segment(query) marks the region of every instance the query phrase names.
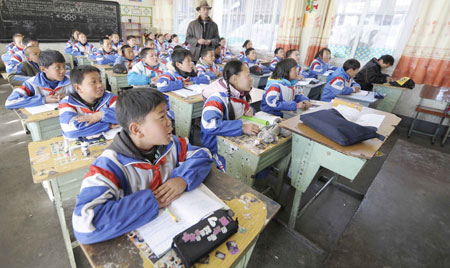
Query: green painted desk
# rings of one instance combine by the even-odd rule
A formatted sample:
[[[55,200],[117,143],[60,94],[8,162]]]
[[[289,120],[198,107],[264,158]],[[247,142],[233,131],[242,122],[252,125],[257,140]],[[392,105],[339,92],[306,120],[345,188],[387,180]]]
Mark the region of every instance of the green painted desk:
[[[77,59],[78,65],[91,65],[91,60],[88,60],[90,59],[86,56],[73,56]]]
[[[107,65],[94,64],[92,65],[100,70],[100,74],[102,79],[102,83],[105,89],[106,89],[107,83],[106,71],[114,69],[113,68],[113,66]]]
[[[211,172],[203,183],[231,207],[237,216],[241,213],[235,210],[232,205],[237,203],[242,205],[242,195],[249,196],[249,194],[260,200],[257,205],[265,206],[267,212],[265,216],[259,213],[256,215],[251,214],[251,221],[262,218],[264,222],[261,227],[256,230],[250,228],[243,234],[237,233],[229,239],[231,240],[238,235],[244,235],[248,234],[247,239],[248,246],[243,248],[239,247],[239,243],[236,238],[240,252],[238,255],[231,255],[228,251],[220,249],[226,254],[223,263],[214,256],[216,250],[211,251],[209,265],[204,265],[196,263],[195,267],[201,268],[206,267],[216,268],[223,267],[230,267],[241,268],[246,267],[258,238],[260,232],[264,229],[280,208],[280,205],[262,194],[257,192],[244,184],[212,167]],[[154,267],[146,257],[141,256],[138,249],[127,236],[124,235],[117,238],[104,242],[88,245],[80,244],[92,267],[131,267],[135,268]],[[166,263],[165,265],[159,265],[156,267],[182,267]],[[250,204],[250,210],[246,210],[248,214],[253,209]],[[243,217],[240,221],[245,221]],[[173,251],[169,251],[169,254]]]
[[[371,139],[355,145],[349,146],[342,146],[334,142],[310,128],[301,122],[298,115],[280,123],[280,126],[293,132],[292,143],[292,173],[291,184],[296,190],[288,226],[292,229],[294,229],[302,195],[306,190],[315,176],[321,166],[326,168],[338,175],[343,176],[352,181],[353,181],[367,161],[371,159],[380,148],[384,142],[377,139]],[[363,107],[363,112],[381,114],[386,116],[379,129],[378,133],[386,137],[385,142],[402,119],[392,114],[369,108]],[[320,109],[329,109],[332,107],[330,103],[320,107]]]
[[[374,84],[373,87],[373,92],[378,92],[384,94],[385,96],[384,98],[379,100],[375,105],[374,108],[387,112],[392,113],[401,96],[404,90],[405,91],[410,89],[405,88],[392,86],[387,83],[384,84]]]
[[[37,114],[31,115],[26,109],[23,108],[14,110],[19,117],[23,124],[29,131],[31,135],[33,141],[39,141],[48,139],[62,135],[62,131],[60,126],[59,117],[59,111],[57,110]]]
[[[49,140],[29,143],[28,147],[33,180],[34,183],[49,182],[54,195],[54,199],[56,208],[62,231],[65,244],[68,254],[71,267],[75,268],[76,266],[72,248],[79,245],[78,241],[72,242],[70,238],[68,226],[65,219],[62,201],[76,197],[80,191],[81,183],[91,164],[97,156],[99,156],[102,152],[111,142],[106,142],[100,145],[93,145],[89,146],[90,152],[90,156],[86,157],[82,156],[80,148],[73,149],[71,155],[67,156],[64,152],[64,138],[61,136]]]
[[[65,53],[65,55],[68,60],[67,61],[69,62],[67,62],[71,70],[74,68],[74,61],[75,59],[73,55],[71,54]]]
[[[112,72],[114,71],[110,70],[106,70],[105,73],[107,77],[108,83],[110,84],[111,88],[111,92],[112,92],[117,95],[118,95],[118,92],[119,88],[128,87],[129,87],[127,78],[127,74],[117,74]]]
[[[368,107],[370,106],[371,107],[377,103],[378,99],[375,98],[374,93],[375,92],[367,92],[369,93],[365,96],[357,95],[353,93],[348,95],[337,95],[336,98],[338,98],[350,101],[359,103],[363,106]]]

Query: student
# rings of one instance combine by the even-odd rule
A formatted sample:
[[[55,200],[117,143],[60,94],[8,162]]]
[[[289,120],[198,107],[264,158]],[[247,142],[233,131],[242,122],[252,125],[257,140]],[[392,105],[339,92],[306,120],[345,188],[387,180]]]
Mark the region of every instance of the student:
[[[217,64],[221,64],[225,61],[224,60],[221,55],[221,52],[222,48],[220,44],[217,44],[214,48],[214,55],[215,59],[214,63]]]
[[[209,76],[210,80],[214,80],[217,78],[222,76],[222,72],[220,71],[218,66],[214,63],[215,59],[214,54],[214,49],[210,47],[207,47],[201,51],[201,57],[196,65],[197,76],[198,75],[204,75]]]
[[[302,80],[303,78],[307,78],[309,77],[309,73],[304,70],[300,64],[300,54],[298,50],[292,49],[290,50],[288,50],[286,54],[286,58],[290,58],[294,59],[297,63],[298,73],[298,80]]]
[[[163,40],[164,46],[164,50],[168,50],[169,47],[171,42],[171,35],[169,33],[165,33],[167,34],[164,34],[164,42]]]
[[[112,42],[109,38],[105,37],[104,37],[100,39],[100,43],[101,49],[95,51],[95,59],[99,65],[112,65],[119,56],[117,52],[118,51],[113,50]]]
[[[15,72],[16,66],[18,65],[25,60],[25,57],[24,50],[20,50],[15,53],[12,56],[6,67],[6,71],[8,74],[14,72]],[[31,47],[31,46],[38,47],[39,47],[39,43],[38,40],[32,37],[27,36],[23,38],[23,42],[22,43],[24,48]]]
[[[224,68],[223,77],[217,80],[204,91],[204,97],[207,98],[203,107],[201,122],[201,130],[200,137],[202,144],[210,150],[218,168],[225,172],[226,165],[224,157],[218,154],[217,147],[217,136],[240,136],[244,134],[255,135],[259,132],[259,128],[256,124],[248,123],[244,123],[239,119],[244,115],[253,116],[253,110],[249,104],[249,92],[252,87],[252,79],[248,67],[240,61],[236,60],[232,60],[226,64]]]
[[[95,49],[93,45],[89,43],[88,43],[86,35],[84,33],[80,32],[78,35],[78,40],[79,40],[74,46],[72,51],[72,55],[77,56],[88,56],[94,52],[95,52]]]
[[[171,37],[170,47],[174,48],[175,46],[180,45],[179,42],[179,40],[178,35],[174,34]]]
[[[114,65],[119,64],[124,64],[126,67],[128,71],[138,62],[138,58],[136,57],[135,56],[132,49],[129,45],[123,45],[120,50],[122,55],[115,60]]]
[[[111,239],[127,233],[149,222],[158,216],[158,210],[167,206],[184,192],[193,190],[207,177],[211,168],[211,157],[208,149],[192,146],[186,138],[172,136],[171,122],[166,115],[166,101],[164,95],[159,91],[139,88],[128,91],[119,96],[116,106],[117,117],[122,129],[116,136],[112,144],[94,161],[81,186],[72,217],[72,222],[75,236],[80,243],[91,244]]]
[[[331,51],[327,48],[323,48],[315,55],[315,59],[312,62],[309,69],[309,76],[313,78],[317,78],[319,74],[323,74],[329,70],[333,70],[333,71],[337,69],[337,67],[331,65],[329,62],[331,58]]]
[[[245,64],[250,68],[254,66],[258,66],[263,72],[264,73],[269,73],[270,71],[271,70],[267,67],[261,64],[261,62],[256,58],[257,56],[256,51],[254,48],[250,48],[245,51],[245,56],[242,60],[243,63]]]
[[[369,91],[373,91],[373,84],[381,84],[392,81],[394,80],[388,75],[381,72],[381,70],[389,67],[394,64],[394,58],[390,55],[382,55],[379,59],[375,58],[371,59],[355,76],[354,80],[361,85],[361,89]]]
[[[156,40],[156,36],[155,33],[151,32],[150,32],[148,36],[149,39]]]
[[[242,48],[243,48],[238,57],[239,60],[243,60],[244,59],[246,55],[245,53],[247,50],[248,49],[253,47],[253,45],[251,41],[250,40],[246,40],[242,46]]]
[[[360,63],[355,59],[350,59],[344,62],[343,67],[339,68],[327,77],[327,83],[323,90],[321,97],[321,101],[329,102],[333,100],[337,95],[349,95],[355,92],[359,92],[361,87],[358,83],[354,82],[352,78],[358,73],[360,67]]]
[[[140,47],[136,45],[136,37],[132,35],[128,35],[130,36],[127,36],[127,43],[132,49],[135,56],[138,56],[140,51]]]
[[[220,56],[222,62],[230,61],[233,56],[231,52],[226,45],[227,43],[225,38],[223,37],[221,38],[220,39],[221,51]]]
[[[283,59],[277,64],[275,69],[265,88],[261,104],[261,110],[274,115],[283,117],[283,111],[295,111],[298,109],[306,109],[311,106],[309,98],[303,95],[295,89],[295,85],[298,81],[297,79],[298,75],[297,66],[297,62],[293,59]]]
[[[73,89],[69,79],[65,74],[66,72],[64,56],[58,51],[54,50],[48,50],[44,51],[41,51],[38,60],[38,64],[41,72],[24,82],[21,88],[15,88],[6,101],[5,106],[8,109],[15,109],[42,105],[46,103],[58,103],[66,94],[71,93]]]
[[[276,48],[274,52],[274,57],[271,62],[269,66],[270,71],[274,71],[276,66],[281,60],[285,58],[285,54],[284,49],[279,47],[280,48]]]
[[[40,71],[38,63],[38,59],[40,52],[40,47],[32,46],[24,49],[25,56],[25,60],[18,64],[14,71],[8,75],[8,80],[10,85],[14,86],[21,86],[27,80],[39,73]]]
[[[115,111],[115,106],[117,97],[113,94],[104,90],[99,68],[89,65],[76,66],[71,72],[70,78],[74,91],[66,96],[59,104],[59,117],[63,136],[67,139],[75,139],[100,134],[118,126]]]
[[[156,52],[156,50],[148,48],[144,48],[140,53],[140,57],[141,61],[133,66],[131,70],[128,74],[128,85],[147,85],[151,84],[156,85],[160,77],[163,73],[163,69],[160,65]]]
[[[164,48],[164,35],[160,34],[158,34],[156,41],[155,39],[156,50],[157,50],[159,54],[164,53],[166,52]]]
[[[153,40],[149,38],[145,39],[144,49],[145,48],[155,49],[156,51],[154,40]]]
[[[78,38],[79,32],[77,29],[73,29],[70,34],[69,40],[67,42],[65,48],[65,53],[68,54],[72,54],[73,49],[74,45],[78,42]]]
[[[117,51],[120,49],[123,44],[120,40],[120,37],[118,33],[112,33],[111,36],[112,48]]]
[[[15,33],[12,38],[13,42],[6,46],[6,48],[5,52],[1,57],[2,61],[3,61],[5,66],[7,66],[11,58],[14,54],[19,52],[23,50],[25,47],[23,44],[23,35],[19,33]]]

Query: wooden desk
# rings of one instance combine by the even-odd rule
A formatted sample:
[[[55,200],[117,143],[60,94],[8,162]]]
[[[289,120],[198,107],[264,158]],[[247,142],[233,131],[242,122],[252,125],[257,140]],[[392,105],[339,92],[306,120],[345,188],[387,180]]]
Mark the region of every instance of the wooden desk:
[[[37,114],[31,115],[26,109],[22,108],[20,109],[15,109],[16,114],[18,115],[23,124],[30,132],[33,141],[39,141],[48,139],[62,135],[62,132],[59,120],[59,111],[57,110]]]
[[[385,95],[385,97],[377,102],[374,107],[378,110],[380,110],[391,113],[394,109],[404,90],[405,91],[410,89],[405,88],[392,86],[388,83],[384,83],[386,84],[374,84],[373,87],[373,92],[378,92],[384,95]]]
[[[292,143],[292,173],[291,184],[296,190],[289,221],[289,228],[294,229],[302,194],[305,192],[308,187],[321,166],[326,168],[337,174],[345,177],[353,181],[366,162],[372,158],[384,142],[377,139],[371,139],[355,145],[349,146],[342,146],[313,130],[301,122],[298,115],[280,123],[280,126],[293,132]],[[381,114],[386,116],[377,133],[386,136],[385,142],[402,119],[392,114],[369,108],[363,107],[363,112]],[[330,109],[333,105],[330,103],[320,107],[319,109]]]
[[[94,64],[92,65],[100,70],[100,74],[102,79],[102,83],[105,89],[106,89],[107,84],[107,79],[105,71],[114,69],[113,68],[113,66],[107,65]]]
[[[54,195],[55,204],[71,266],[76,267],[72,249],[80,244],[77,241],[71,242],[69,231],[65,218],[62,201],[76,197],[80,191],[81,183],[91,164],[97,156],[99,156],[102,152],[111,142],[107,142],[97,145],[93,145],[89,146],[90,152],[90,156],[86,157],[82,156],[80,148],[72,149],[72,154],[68,157],[64,152],[64,138],[61,136],[44,141],[36,142],[30,142],[28,146],[33,182],[38,183],[49,181]]]
[[[363,106],[368,107],[373,105],[379,100],[374,97],[374,92],[369,92],[368,95],[364,96],[357,95],[353,94],[347,95],[337,95],[336,98],[339,98],[347,100],[354,102],[358,102],[359,103]]]
[[[257,240],[259,234],[263,229],[280,209],[280,205],[272,200],[213,167],[211,172],[204,182],[218,197],[225,201],[230,208],[239,216],[244,205],[239,199],[242,195],[253,196],[262,201],[255,204],[264,206],[267,213],[259,213],[255,215],[252,214],[251,219],[246,218],[245,214],[239,218],[239,225],[247,229],[245,233],[237,233],[227,240],[237,240],[236,236],[247,236],[247,246],[242,246],[237,242],[241,253],[236,255],[231,255],[223,244],[217,249],[226,254],[224,261],[218,259],[214,256],[216,249],[210,255],[209,266],[203,265],[195,264],[196,267],[245,267],[247,264]],[[80,245],[93,267],[124,267],[154,267],[145,257],[141,257],[138,248],[135,247],[126,235],[107,241],[90,245]],[[263,214],[265,214],[263,226],[246,227],[246,225],[259,220]],[[169,254],[174,251],[169,251]]]
[[[107,77],[109,83],[111,87],[111,92],[112,92],[116,95],[118,95],[118,92],[119,88],[128,87],[129,87],[127,78],[127,74],[117,74],[112,72],[114,71],[110,70],[106,70],[105,73]]]

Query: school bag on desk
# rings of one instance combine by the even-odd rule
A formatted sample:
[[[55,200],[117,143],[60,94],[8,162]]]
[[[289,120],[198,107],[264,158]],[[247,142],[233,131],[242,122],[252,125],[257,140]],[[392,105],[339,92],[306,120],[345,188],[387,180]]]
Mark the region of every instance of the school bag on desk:
[[[407,77],[403,77],[399,79],[398,80],[389,82],[390,84],[391,85],[397,87],[402,87],[412,89],[415,87],[415,83],[411,78]]]

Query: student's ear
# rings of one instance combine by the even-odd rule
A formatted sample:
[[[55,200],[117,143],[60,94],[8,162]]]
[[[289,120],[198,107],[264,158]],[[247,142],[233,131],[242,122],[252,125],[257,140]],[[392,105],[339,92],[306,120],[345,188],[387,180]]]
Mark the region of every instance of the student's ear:
[[[75,90],[76,91],[79,93],[82,91],[80,85],[75,83],[74,85],[73,83],[73,87]]]
[[[39,66],[39,68],[41,72],[45,72],[47,68],[43,66]]]
[[[175,65],[177,68],[181,68],[180,67],[182,64],[178,62],[176,62]]]
[[[128,128],[130,135],[132,135],[136,136],[140,138],[143,137],[143,133],[142,135],[140,124],[136,122],[131,122]]]

